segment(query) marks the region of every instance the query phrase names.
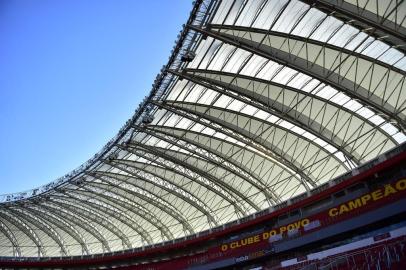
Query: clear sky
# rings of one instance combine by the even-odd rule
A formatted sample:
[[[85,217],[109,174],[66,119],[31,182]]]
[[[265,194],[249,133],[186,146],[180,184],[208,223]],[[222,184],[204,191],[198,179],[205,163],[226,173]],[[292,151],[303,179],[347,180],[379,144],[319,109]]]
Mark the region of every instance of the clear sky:
[[[192,8],[192,1],[112,0],[0,0],[0,165],[0,194],[23,191],[45,184],[63,175],[79,166],[102,148],[132,114],[142,99],[149,93],[153,81],[162,65],[166,64],[177,35],[186,21]]]

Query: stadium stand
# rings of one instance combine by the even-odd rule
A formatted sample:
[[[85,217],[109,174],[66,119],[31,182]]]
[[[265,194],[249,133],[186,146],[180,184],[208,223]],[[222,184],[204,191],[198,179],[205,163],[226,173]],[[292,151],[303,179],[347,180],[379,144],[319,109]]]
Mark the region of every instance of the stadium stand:
[[[147,270],[180,269],[200,270],[205,269],[405,269],[406,215],[406,102],[405,79],[406,1],[278,0],[201,0],[195,1],[189,19],[180,33],[169,60],[155,80],[151,93],[140,105],[133,116],[110,142],[86,164],[49,184],[30,191],[0,196],[0,269],[126,269]]]

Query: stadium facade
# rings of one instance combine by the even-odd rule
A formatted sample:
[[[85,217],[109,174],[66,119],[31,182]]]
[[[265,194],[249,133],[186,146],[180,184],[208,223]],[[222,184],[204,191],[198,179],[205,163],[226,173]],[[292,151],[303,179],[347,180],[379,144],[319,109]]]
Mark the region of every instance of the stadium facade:
[[[195,1],[189,18],[179,35],[168,62],[157,76],[150,93],[115,137],[98,153],[79,168],[49,184],[26,192],[3,195],[0,199],[0,265],[24,265],[28,262],[62,265],[65,260],[74,260],[79,264],[90,258],[113,258],[118,254],[125,254],[125,264],[131,264],[131,254],[148,254],[149,258],[135,264],[171,260],[181,256],[155,257],[167,247],[193,246],[182,254],[203,252],[195,246],[205,244],[206,251],[217,248],[213,255],[250,245],[253,249],[231,255],[234,263],[218,264],[212,267],[228,266],[313,243],[323,239],[305,237],[310,231],[332,228],[332,221],[352,223],[341,227],[346,233],[371,224],[371,231],[382,228],[381,220],[392,226],[386,233],[402,230],[406,205],[402,179],[405,175],[406,107],[406,1],[280,0],[243,0],[212,1]],[[332,201],[328,208],[319,207],[320,213],[306,216],[305,206],[327,197]],[[303,241],[297,246],[284,241],[284,236]],[[337,228],[323,233],[328,237],[344,233]],[[359,214],[372,216],[357,223],[354,209]],[[236,241],[214,240],[229,237],[232,232]],[[345,200],[333,194],[345,190]],[[248,256],[261,251],[260,256]],[[282,222],[284,213],[290,214]]]

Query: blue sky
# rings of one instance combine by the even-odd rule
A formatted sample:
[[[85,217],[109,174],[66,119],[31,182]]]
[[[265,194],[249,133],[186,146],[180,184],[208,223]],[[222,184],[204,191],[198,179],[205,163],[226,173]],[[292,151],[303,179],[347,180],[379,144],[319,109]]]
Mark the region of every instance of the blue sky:
[[[149,93],[153,81],[162,65],[166,64],[177,35],[193,7],[190,1],[86,0],[18,0],[14,1],[0,0],[0,194],[23,191],[45,184],[61,176],[85,162],[107,142],[133,113],[141,100]]]

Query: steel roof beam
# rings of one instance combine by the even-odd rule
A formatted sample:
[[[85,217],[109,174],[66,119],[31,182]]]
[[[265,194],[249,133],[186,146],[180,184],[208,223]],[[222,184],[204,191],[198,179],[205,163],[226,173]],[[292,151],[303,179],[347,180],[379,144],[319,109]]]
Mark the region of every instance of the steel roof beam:
[[[106,196],[100,192],[94,193],[95,191],[87,187],[82,186],[83,190],[73,190],[69,193],[70,197],[74,198],[78,202],[84,207],[89,206],[100,213],[107,214],[133,230],[140,235],[143,240],[148,244],[152,244],[152,238],[142,226],[125,212],[119,210],[111,204],[109,204],[113,201],[109,200],[110,203],[106,203],[105,201],[101,201],[99,197],[101,197],[108,200],[108,196]],[[85,200],[75,195],[81,194],[90,198]],[[90,200],[100,201],[99,203]],[[96,196],[88,196],[86,195],[98,195]],[[108,192],[107,190],[103,190],[104,192]],[[131,246],[132,248],[132,243],[129,243]]]
[[[118,199],[121,195],[118,191],[114,190],[109,190],[110,184],[93,183],[89,186],[102,190],[110,195],[113,193],[114,197],[107,196],[103,196],[99,195],[106,201],[102,201],[107,204],[114,203],[116,208],[121,207],[125,212],[129,212],[148,222],[151,225],[160,231],[163,239],[171,240],[171,239],[175,238],[170,230],[157,216],[150,213],[148,209],[137,203],[126,198],[126,200]],[[154,242],[148,231],[144,228],[141,229],[148,238],[148,240],[146,240],[147,244],[153,244]],[[126,192],[125,190],[115,186],[115,189]],[[109,182],[104,180],[101,180],[105,183],[109,183]],[[97,179],[102,179],[100,178],[94,177]]]
[[[74,214],[83,216],[84,215],[94,223],[103,227],[114,235],[122,241],[122,246],[125,250],[125,248],[133,248],[129,240],[126,235],[124,235],[122,231],[105,216],[99,213],[95,212],[89,210],[84,207],[78,207],[78,204],[75,204],[75,198],[70,196],[68,193],[64,193],[63,195],[53,196],[52,201],[64,207]],[[70,200],[73,199],[73,202]]]
[[[170,166],[174,163],[173,169],[174,167],[177,173],[181,173],[178,167],[181,167],[183,171],[189,174],[196,174],[196,178],[192,181],[197,181],[197,178],[201,178],[200,182],[204,181],[205,178],[209,182],[213,182],[217,186],[220,184],[211,179],[213,178],[208,178],[201,174],[195,170],[191,170],[190,167],[185,166],[178,162],[180,161],[176,158],[167,159],[167,155],[161,157],[142,149],[134,149],[130,151],[135,155],[141,155],[145,159],[155,164],[162,166],[166,168],[171,168]],[[249,204],[251,205],[251,201],[247,201],[246,197],[236,190],[231,186],[227,184],[225,189],[229,189],[225,192],[229,193],[232,192],[243,199]],[[235,208],[236,212],[241,212],[244,216],[246,211],[242,210],[237,204],[236,206],[235,202],[231,203]],[[157,160],[158,158],[165,160],[163,161]],[[166,164],[163,162],[170,162],[170,164]],[[186,178],[189,179],[192,177],[191,175]],[[257,207],[254,203],[253,206]],[[231,196],[235,198],[232,194]],[[134,167],[137,169],[139,168]]]
[[[202,73],[234,77],[237,82],[239,78],[251,81],[253,83],[268,85],[268,89],[273,86],[283,90],[285,89],[332,106],[338,110],[345,112],[358,119],[366,123],[383,134],[386,134],[388,139],[395,145],[398,144],[395,139],[380,127],[373,123],[368,119],[362,118],[354,112],[329,100],[325,100],[314,94],[296,88],[270,81],[238,74],[214,71],[210,70],[186,70],[182,73],[176,72],[176,74],[181,74],[184,78],[208,88],[212,89],[230,97],[238,100],[290,122],[323,140],[342,152],[348,159],[359,165],[362,158],[359,154],[353,151],[346,143],[330,130],[299,112],[294,107],[269,99],[265,100],[262,96],[251,93],[243,88],[231,83],[226,83],[199,75],[193,73]],[[249,98],[251,102],[247,103],[247,100],[241,97]],[[219,87],[228,91],[219,91]]]
[[[74,203],[75,205],[83,207],[79,210],[85,211],[88,215],[90,213],[94,217],[93,221],[99,221],[102,226],[107,229],[119,238],[122,242],[122,248],[125,249],[125,248],[130,249],[132,248],[132,244],[125,233],[118,227],[118,224],[113,223],[110,219],[110,217],[106,215],[107,211],[104,207],[103,210],[105,211],[90,211],[90,209],[86,209],[89,207],[95,209],[100,210],[98,205],[94,202],[90,200],[93,196],[89,197],[85,195],[87,200],[81,199],[77,196],[73,196],[69,191],[73,191],[73,193],[84,195],[78,190],[65,189],[62,196],[56,196],[53,198],[63,198],[70,202]],[[120,221],[122,219],[116,219]],[[67,196],[68,198],[64,197]]]
[[[98,179],[104,183],[89,183],[90,186],[95,187],[115,195],[114,202],[112,198],[106,197],[105,199],[115,203],[125,210],[134,214],[145,220],[160,231],[162,235],[164,235],[166,239],[173,239],[174,237],[171,231],[161,220],[158,216],[154,214],[142,204],[130,199],[127,196],[123,197],[126,200],[116,198],[123,195],[116,191],[118,190],[132,196],[134,196],[143,201],[154,206],[167,214],[184,226],[185,220],[180,221],[176,219],[178,216],[172,209],[168,212],[163,210],[165,206],[161,206],[159,207],[151,203],[146,196],[140,196],[140,194],[134,195],[134,192],[119,185],[117,185],[109,181],[104,178],[94,175],[93,178]],[[112,176],[104,176],[110,179],[117,180]],[[115,190],[110,190],[113,186]]]
[[[356,57],[381,66],[406,76],[406,71],[399,68],[393,65],[386,63],[382,61],[377,58],[373,58],[365,54],[350,50],[344,47],[339,47],[330,43],[326,42],[322,42],[311,38],[312,37],[305,37],[292,34],[284,32],[281,32],[264,29],[235,25],[223,25],[211,24],[210,28],[218,30],[228,30],[246,32],[248,35],[252,33],[265,35],[268,36],[274,36],[283,38],[288,39],[292,41],[298,41],[303,42],[307,44],[317,45],[324,49],[325,48],[333,50]]]
[[[228,157],[221,155],[220,151],[215,151],[201,144],[199,144],[191,140],[162,130],[160,126],[153,126],[149,125],[144,131],[151,130],[147,133],[158,138],[174,144],[179,147],[196,155],[216,166],[218,166],[234,174],[248,182],[265,195],[269,202],[276,203],[280,202],[280,198],[277,197],[262,181],[259,176],[254,176],[252,172],[250,172],[246,169],[241,164],[237,164],[231,159],[226,158]],[[221,159],[219,161],[203,154],[186,147],[178,143],[173,142],[169,139],[164,136],[168,136],[173,138],[179,140],[186,142],[190,145],[204,149],[207,153],[215,156]],[[192,131],[176,128],[171,128],[177,130],[181,130],[186,133]],[[241,172],[234,170],[237,166],[241,171]],[[155,133],[160,133],[164,135],[163,137]]]
[[[176,194],[185,193],[189,195],[185,198],[191,199],[189,198],[194,198],[199,202],[194,204],[202,209],[206,209],[207,212],[211,212],[213,210],[208,207],[206,203],[187,190],[183,188],[183,185],[179,185],[170,180],[166,178],[162,175],[158,174],[145,170],[141,168],[136,168],[122,164],[122,163],[111,161],[108,164],[114,167],[132,175],[138,177],[143,180],[149,181],[149,177],[147,177],[149,175],[153,176],[152,177],[152,178],[161,179],[159,180],[174,186],[173,187]],[[146,176],[143,176],[138,173],[141,172],[147,174],[148,175]],[[167,191],[167,187],[162,188]],[[180,192],[176,192],[175,188],[176,189]],[[181,195],[182,199],[184,195]]]
[[[9,240],[12,243],[13,247],[13,256],[15,257],[19,257],[22,255],[21,251],[20,246],[16,237],[12,231],[6,224],[0,220],[0,230]]]
[[[309,124],[312,121],[289,106],[273,101],[271,108],[269,105],[269,101],[248,92],[243,88],[227,83],[223,83],[200,75],[190,74],[194,72],[213,74],[220,75],[225,73],[221,72],[217,72],[210,70],[185,70],[185,72],[179,73],[181,72],[171,71],[173,73],[190,81],[218,92],[222,94],[235,99],[276,116],[289,122],[324,140],[342,152],[351,160],[358,164],[360,163],[359,158],[356,153],[352,153],[343,147],[341,146],[343,142],[328,130],[324,129],[320,124],[313,122]],[[267,81],[268,86],[274,85],[283,89],[288,89],[309,97],[319,99],[311,94],[294,88]],[[249,79],[256,82],[265,83],[261,80],[254,78],[237,74],[233,74],[236,80],[239,78]],[[336,104],[331,104],[332,102],[327,101],[326,103],[336,107]],[[251,102],[247,102],[246,98],[250,98]],[[345,111],[350,111],[344,108],[339,108]],[[224,89],[227,91],[222,91],[219,87]],[[301,117],[296,117],[298,113]]]
[[[190,24],[189,28],[200,33],[234,46],[278,63],[287,66],[311,77],[315,78],[324,83],[344,93],[350,97],[358,100],[372,109],[379,114],[383,115],[391,121],[395,122],[405,130],[406,130],[406,119],[402,119],[396,112],[396,109],[388,103],[359,85],[333,72],[306,60],[297,57],[281,50],[257,43],[253,41],[247,40],[234,36],[211,30],[210,28],[203,28],[191,25]]]
[[[239,140],[244,137],[244,142],[251,146],[254,143],[260,145],[262,151],[265,150],[273,157],[280,162],[285,167],[289,168],[293,171],[299,175],[309,184],[314,187],[317,185],[314,179],[312,179],[302,171],[303,169],[300,164],[295,164],[292,157],[288,157],[278,152],[266,145],[259,138],[251,136],[245,130],[239,130],[234,126],[229,123],[208,115],[207,113],[203,113],[183,107],[182,104],[189,104],[186,102],[165,102],[165,104],[168,104],[171,108],[193,114],[201,118],[207,119],[209,121],[225,128],[231,131],[239,136]],[[224,108],[216,107],[215,109],[246,117],[252,119],[254,118],[248,115],[243,115],[236,111],[230,111]],[[274,127],[269,123],[265,123],[264,120],[253,119],[258,121],[269,125],[269,127]],[[316,146],[320,151],[326,152],[327,155],[331,155],[326,150]],[[221,131],[229,136],[236,137],[229,134],[231,133],[226,130]],[[199,104],[199,106],[206,107],[210,110],[210,107],[205,105]],[[337,157],[333,156],[339,163],[341,166],[341,161],[337,160]],[[314,145],[314,142],[310,141],[308,142]],[[280,129],[285,130],[281,126]],[[304,183],[305,187],[308,185]]]
[[[133,201],[127,200],[118,199],[121,194],[114,190],[107,189],[113,187],[122,191],[126,192],[125,190],[116,185],[104,180],[104,179],[93,176],[93,178],[98,179],[108,184],[103,184],[99,183],[95,184],[91,184],[88,186],[102,190],[108,194],[112,194],[115,196],[113,197],[97,192],[98,200],[102,199],[101,201],[106,204],[117,209],[117,211],[126,213],[128,212],[135,215],[144,220],[161,231],[161,234],[165,236],[166,239],[173,239],[174,237],[172,233],[169,228],[160,221],[156,216],[149,213],[147,209],[144,208],[139,204]],[[140,229],[142,233],[138,232],[143,238],[147,244],[153,244],[154,241],[148,231],[147,231],[132,218],[128,216],[128,219],[134,222]],[[118,206],[125,210],[119,210]],[[85,192],[91,193],[91,190]]]
[[[85,251],[86,254],[90,254],[89,251],[88,246],[83,239],[83,238],[77,230],[69,223],[63,220],[56,216],[52,215],[49,214],[51,213],[44,213],[42,209],[36,205],[39,208],[35,208],[28,206],[27,205],[27,209],[28,209],[48,222],[54,224],[55,228],[59,228],[60,230],[64,231],[79,243],[82,248],[82,251]],[[70,254],[65,254],[68,255]]]
[[[47,223],[39,217],[26,212],[20,208],[13,209],[9,208],[8,211],[12,212],[13,214],[26,221],[34,225],[40,229],[46,234],[60,247],[62,257],[63,256],[67,256],[68,253],[63,239],[56,230],[55,230]]]
[[[299,0],[329,14],[338,19],[347,22],[351,22],[350,24],[359,29],[371,35],[375,36],[379,39],[396,48],[406,54],[406,29],[400,25],[393,22],[372,12],[352,4],[343,0]],[[396,6],[395,9],[404,1],[400,0]]]
[[[121,163],[132,167],[136,169],[140,167],[134,165],[139,164],[145,167],[145,170],[150,167],[153,167],[155,172],[158,173],[157,169],[160,169],[168,171],[194,182],[202,186],[211,191],[217,195],[222,197],[223,199],[229,201],[232,205],[233,201],[228,198],[228,195],[238,201],[233,193],[229,190],[227,185],[220,186],[216,183],[208,180],[184,167],[179,168],[179,165],[175,164],[168,160],[163,161],[156,159],[148,157],[143,157],[147,160],[151,161],[153,163],[148,164],[140,162],[125,160],[115,160],[115,162]],[[227,194],[223,194],[224,191]],[[202,180],[206,179],[206,181]]]
[[[135,179],[129,176],[111,172],[105,172],[97,171],[90,175],[96,178],[103,179],[101,180],[110,184],[113,184],[105,179],[97,177],[96,175],[114,179],[118,181],[122,181],[129,185],[139,189],[148,194],[150,194],[151,198],[145,195],[135,191],[120,187],[120,189],[124,190],[128,193],[150,204],[171,216],[186,228],[190,233],[194,233],[194,230],[184,217],[176,211],[178,209],[173,209],[172,205],[161,197],[159,197],[154,193],[132,182],[126,180],[129,178]],[[96,183],[99,185],[101,183]]]
[[[302,181],[302,179],[298,179],[294,174],[300,175],[300,176],[304,175],[301,171],[294,167],[293,168],[291,164],[280,157],[272,151],[268,149],[264,149],[264,147],[247,138],[243,137],[237,133],[227,129],[223,126],[204,118],[202,118],[198,115],[189,112],[177,107],[169,106],[163,103],[159,102],[153,102],[158,106],[166,110],[193,121],[207,127],[212,129],[218,132],[226,135],[238,141],[241,141],[260,152],[265,154],[265,156],[272,157],[270,160],[276,163],[283,168],[287,168],[291,175],[299,181]],[[311,189],[308,187],[306,182],[302,182],[307,190]],[[201,120],[204,119],[210,122],[210,123]]]
[[[284,127],[276,125],[259,118],[246,114],[226,108],[220,107],[214,107],[203,104],[194,104],[191,106],[206,108],[206,112],[212,109],[220,111],[223,113],[235,114],[233,115],[238,116],[245,117],[251,120],[257,121],[263,124],[268,126],[265,130],[269,128],[276,128],[284,131],[291,134],[296,137],[306,141],[327,154],[331,154],[327,150],[321,147],[309,139],[301,136]],[[209,115],[183,107],[182,105],[190,105],[193,103],[183,102],[173,102],[169,101],[165,103],[170,104],[175,107],[195,114],[212,122],[223,126],[230,129],[243,136],[258,143],[267,148],[267,147],[259,136],[252,137],[249,133],[251,132],[244,129],[239,129],[239,127],[232,125],[227,122]],[[293,160],[293,157],[286,154],[284,155],[279,153],[278,155],[290,163],[293,163],[288,160]],[[302,169],[298,163],[295,160],[294,163],[297,169],[295,171]],[[268,148],[276,154],[275,150],[277,149],[276,145],[272,145],[273,148]],[[334,157],[333,157],[337,162],[341,164],[341,161]]]
[[[144,241],[148,244],[152,244],[152,239],[146,231],[130,216],[126,212],[118,210],[117,208],[108,203],[104,201],[100,201],[100,197],[107,197],[88,187],[81,187],[85,190],[68,190],[72,192],[67,193],[70,197],[75,199],[75,202],[84,207],[89,207],[96,211],[102,215],[107,214],[112,217],[119,222],[130,228],[139,235],[140,235],[143,243]],[[132,244],[128,239],[127,247],[132,248]],[[83,199],[75,194],[85,196],[89,199]],[[125,234],[123,230],[117,226],[118,230]],[[95,197],[91,195],[95,195],[95,192],[97,192]],[[127,240],[123,240],[123,242]]]
[[[127,167],[118,165],[118,164],[109,163],[109,165],[129,174],[136,178],[140,179],[153,185],[158,187],[163,190],[179,198],[188,203],[195,208],[207,216],[214,224],[218,225],[217,222],[211,214],[210,212],[212,211],[205,203],[196,198],[196,200],[200,201],[202,204],[196,202],[191,199],[195,197],[185,190],[179,186],[175,184],[171,183],[175,188],[179,188],[179,191],[173,190],[169,187],[166,187],[162,185],[159,185],[147,177],[140,175],[140,171],[135,170],[131,170]],[[179,192],[182,191],[186,193],[184,194],[189,194],[189,196],[184,195]],[[156,176],[158,178],[162,181],[166,181],[163,178]]]
[[[186,168],[187,169],[211,181],[215,181],[217,184],[221,184],[219,179],[218,179],[211,174],[197,167],[187,163],[180,159],[166,153],[164,151],[156,150],[154,149],[160,149],[156,147],[153,148],[148,146],[143,145],[140,143],[136,142],[132,142],[131,144],[137,146],[135,147],[141,150],[152,154],[157,157],[161,157],[172,162],[173,163]],[[235,189],[231,190],[240,197],[244,199],[248,203],[255,209],[258,211],[261,209],[252,202],[244,195],[240,192]]]
[[[220,186],[217,189],[203,182],[198,179],[192,177],[183,172],[176,170],[161,162],[155,160],[153,161],[160,166],[133,161],[125,160],[115,160],[113,161],[124,165],[129,166],[135,169],[139,169],[152,174],[156,176],[158,175],[170,181],[165,175],[160,175],[157,169],[163,169],[161,170],[169,171],[179,176],[194,182],[197,184],[202,186],[219,196],[224,200],[229,202],[230,204],[234,204],[236,200],[233,194],[232,194],[226,190],[226,194],[219,192]],[[153,172],[146,168],[151,168],[149,167],[153,168]],[[140,166],[135,166],[136,164],[140,165],[145,168],[140,168]],[[240,208],[244,216],[245,211]],[[235,201],[231,200],[228,196],[235,199]]]
[[[20,219],[18,218],[14,215],[8,212],[3,212],[6,210],[2,209],[0,211],[0,217],[2,217],[7,220],[22,231],[26,236],[28,236],[38,249],[38,257],[46,256],[46,251],[43,244],[41,240],[32,228]]]
[[[73,223],[87,232],[101,243],[103,251],[111,252],[111,249],[105,236],[101,233],[97,227],[94,227],[93,223],[86,218],[71,212],[65,209],[58,204],[57,201],[48,200],[40,205],[40,207],[45,209],[51,212],[55,215],[61,217],[59,218],[64,218],[69,217],[69,221]]]

